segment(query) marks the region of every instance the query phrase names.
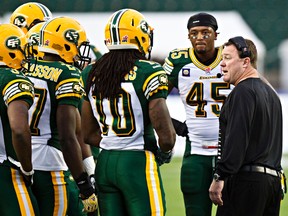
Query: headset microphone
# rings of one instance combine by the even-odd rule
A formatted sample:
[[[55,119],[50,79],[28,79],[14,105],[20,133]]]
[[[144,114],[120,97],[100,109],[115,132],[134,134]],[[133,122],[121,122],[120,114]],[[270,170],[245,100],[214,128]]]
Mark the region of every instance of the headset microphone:
[[[216,77],[217,75],[217,78],[220,78],[224,75],[221,73],[217,73]]]

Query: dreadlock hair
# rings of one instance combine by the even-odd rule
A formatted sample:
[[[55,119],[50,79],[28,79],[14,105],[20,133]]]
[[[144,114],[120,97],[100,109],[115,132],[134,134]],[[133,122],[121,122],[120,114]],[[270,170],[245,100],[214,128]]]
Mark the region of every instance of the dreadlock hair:
[[[132,70],[136,60],[142,59],[145,60],[145,56],[138,50],[134,49],[124,49],[120,50],[112,50],[105,54],[98,60],[94,64],[91,69],[88,80],[86,90],[87,94],[92,87],[94,88],[92,94],[101,97],[102,99],[106,98],[109,99],[114,98],[118,98],[118,94],[120,93],[121,87],[121,83],[124,79],[125,75],[129,73]]]

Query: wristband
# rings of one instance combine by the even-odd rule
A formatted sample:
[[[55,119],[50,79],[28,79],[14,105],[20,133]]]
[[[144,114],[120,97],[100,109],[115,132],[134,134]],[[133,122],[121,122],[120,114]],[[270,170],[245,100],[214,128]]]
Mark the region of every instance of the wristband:
[[[20,169],[23,174],[27,176],[32,176],[34,174],[34,170],[32,169],[31,171],[27,172],[23,170],[22,166],[20,166]]]
[[[95,162],[93,156],[89,156],[91,157],[88,157],[83,160],[83,164],[88,175],[89,176],[94,175],[96,164],[95,166]]]
[[[84,196],[81,196],[82,199],[90,197],[94,192],[94,189],[91,183],[87,174],[88,173],[83,172],[76,180],[75,178],[75,182],[76,182],[78,187],[80,191],[80,194]]]

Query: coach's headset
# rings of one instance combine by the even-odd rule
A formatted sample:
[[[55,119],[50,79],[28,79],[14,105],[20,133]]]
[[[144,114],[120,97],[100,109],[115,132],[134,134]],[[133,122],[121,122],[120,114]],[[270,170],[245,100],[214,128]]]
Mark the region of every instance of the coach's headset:
[[[248,48],[247,44],[245,40],[242,36],[239,36],[231,38],[230,37],[229,42],[230,42],[234,44],[236,46],[237,50],[241,52],[240,54],[240,58],[251,57],[251,53]]]

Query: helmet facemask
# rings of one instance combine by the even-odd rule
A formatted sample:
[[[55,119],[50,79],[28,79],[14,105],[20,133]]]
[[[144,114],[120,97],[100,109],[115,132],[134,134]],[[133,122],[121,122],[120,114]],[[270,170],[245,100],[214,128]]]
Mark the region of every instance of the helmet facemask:
[[[75,66],[81,70],[83,70],[85,66],[91,63],[90,50],[90,43],[88,41],[84,41],[78,48],[77,46],[78,52],[74,60],[74,66]]]

